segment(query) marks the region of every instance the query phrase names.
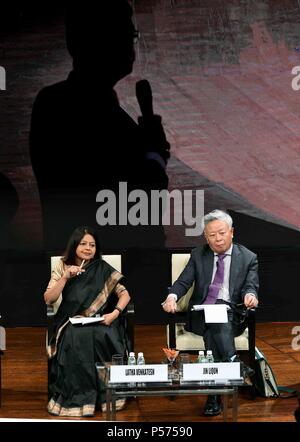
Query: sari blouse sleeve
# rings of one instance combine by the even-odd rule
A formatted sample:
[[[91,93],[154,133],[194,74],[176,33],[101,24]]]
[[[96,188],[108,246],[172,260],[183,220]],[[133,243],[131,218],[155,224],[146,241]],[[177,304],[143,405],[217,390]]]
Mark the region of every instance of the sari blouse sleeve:
[[[51,273],[51,277],[46,290],[48,290],[52,288],[62,276],[64,272],[65,268],[65,266],[62,260],[60,259],[55,265]]]
[[[119,296],[121,292],[127,290],[126,287],[119,283],[118,282],[114,290],[117,295]]]

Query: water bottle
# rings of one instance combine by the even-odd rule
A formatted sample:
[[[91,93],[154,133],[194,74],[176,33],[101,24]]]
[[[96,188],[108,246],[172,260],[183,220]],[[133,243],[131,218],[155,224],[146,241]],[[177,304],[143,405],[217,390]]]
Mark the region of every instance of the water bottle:
[[[198,363],[202,363],[203,361],[204,355],[204,351],[200,350],[198,354]]]
[[[205,357],[205,353],[203,350],[201,353],[201,361],[199,362],[203,363],[207,363],[208,361],[206,355]]]
[[[129,354],[128,361],[128,365],[136,365],[136,361],[135,354],[134,352],[130,352]]]
[[[206,355],[207,361],[208,363],[212,363],[214,362],[214,358],[211,350],[207,350],[207,357]]]
[[[138,355],[137,361],[137,365],[145,365],[145,359],[143,353],[144,352],[139,352]]]
[[[135,354],[134,352],[130,352],[129,354],[128,361],[128,365],[136,365],[136,361]],[[129,382],[129,386],[131,387],[135,387],[135,382]]]
[[[145,365],[145,359],[143,353],[144,352],[139,352],[138,354],[137,361],[137,365]],[[144,383],[138,383],[137,385],[141,387],[145,385]]]

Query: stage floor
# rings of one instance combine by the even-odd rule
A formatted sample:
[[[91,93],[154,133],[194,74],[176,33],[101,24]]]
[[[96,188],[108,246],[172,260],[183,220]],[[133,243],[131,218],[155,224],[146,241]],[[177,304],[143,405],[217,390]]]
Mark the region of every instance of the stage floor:
[[[46,330],[42,328],[7,328],[7,349],[2,361],[2,406],[0,410],[0,418],[43,419],[55,419],[46,412],[47,394],[47,362],[45,350],[45,336]],[[257,339],[256,344],[265,354],[272,367],[279,385],[300,389],[300,348],[293,351],[292,342],[300,347],[300,339],[297,341],[296,326],[300,335],[300,323],[258,323],[257,328]],[[199,421],[222,422],[222,416],[208,418],[201,415],[205,400],[203,396],[197,397],[179,397],[174,400],[168,397],[162,398],[153,397],[130,400],[125,409],[117,413],[117,419],[121,421],[152,422],[163,421],[168,422]],[[239,395],[238,422],[294,422],[293,412],[297,406],[297,398],[281,399],[266,399],[258,396],[255,400],[250,400],[248,394],[243,393]],[[136,351],[143,351],[147,360],[160,362],[164,359],[162,349],[166,344],[165,327],[154,325],[138,325],[136,329],[136,336],[135,347]],[[105,420],[105,416],[99,410],[93,420]],[[229,417],[231,411],[229,402]]]

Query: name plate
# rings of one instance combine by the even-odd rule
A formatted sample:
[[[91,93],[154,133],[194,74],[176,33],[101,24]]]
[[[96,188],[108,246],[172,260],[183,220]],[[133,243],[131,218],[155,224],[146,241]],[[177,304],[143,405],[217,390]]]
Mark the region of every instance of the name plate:
[[[118,383],[141,382],[168,382],[168,364],[148,364],[146,365],[114,365],[110,366],[110,383]]]
[[[240,369],[240,362],[235,362],[229,363],[203,363],[187,364],[183,364],[183,374],[182,381],[219,381],[223,380],[225,381],[232,380],[241,380]]]

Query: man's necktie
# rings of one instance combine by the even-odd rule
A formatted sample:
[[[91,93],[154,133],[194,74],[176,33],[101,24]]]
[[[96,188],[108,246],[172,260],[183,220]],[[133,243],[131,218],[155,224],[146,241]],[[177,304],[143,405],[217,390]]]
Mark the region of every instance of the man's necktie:
[[[217,300],[219,291],[223,283],[224,279],[224,259],[226,255],[225,254],[222,254],[218,255],[218,260],[216,264],[217,265],[217,269],[213,280],[209,287],[207,296],[203,304],[215,304]]]

